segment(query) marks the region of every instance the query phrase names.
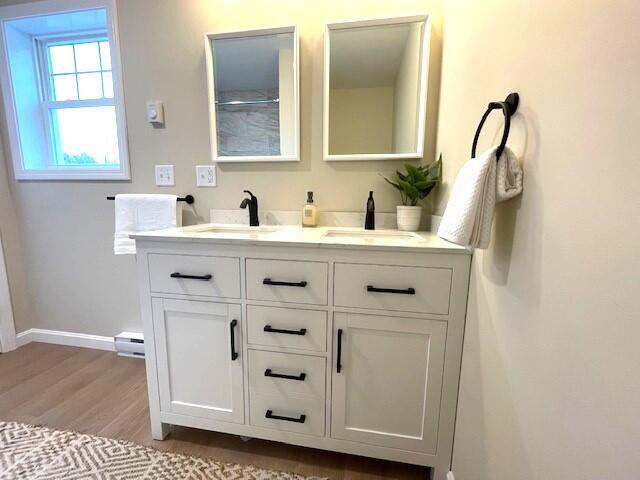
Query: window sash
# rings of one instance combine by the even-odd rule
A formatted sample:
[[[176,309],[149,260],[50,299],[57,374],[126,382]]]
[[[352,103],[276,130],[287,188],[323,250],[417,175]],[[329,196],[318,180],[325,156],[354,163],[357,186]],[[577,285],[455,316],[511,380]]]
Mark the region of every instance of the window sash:
[[[59,127],[53,118],[56,110],[72,108],[93,107],[116,107],[112,99],[101,99],[97,101],[93,100],[77,101],[64,101],[44,102],[42,105],[42,114],[45,120],[45,127],[47,130],[49,138],[48,147],[50,152],[46,164],[46,168],[50,168],[72,170],[83,170],[90,169],[95,171],[106,170],[118,170],[122,168],[122,158],[118,154],[118,163],[90,164],[90,166],[59,163],[62,153],[59,149],[60,145],[59,131]],[[118,137],[117,142],[121,141]],[[115,128],[118,129],[117,123]]]
[[[76,78],[76,89],[78,89],[77,76],[82,74],[97,73],[111,73],[113,79],[113,59],[111,59],[112,63],[112,68],[108,70],[102,70],[102,61],[100,49],[98,47],[98,53],[100,61],[100,70],[87,71],[78,72],[74,52],[74,72],[59,74],[54,74],[51,65],[50,57],[48,51],[49,47],[54,46],[85,43],[91,43],[110,42],[107,30],[98,30],[90,32],[84,32],[80,34],[71,34],[40,36],[35,38],[34,47],[38,64],[40,77],[39,79],[42,102],[48,102],[55,101],[54,96],[55,91],[53,82],[54,76],[65,75],[74,75]],[[102,84],[102,92],[104,96],[104,84]],[[103,82],[102,74],[101,76],[101,82]]]
[[[53,35],[35,38],[36,57],[38,60],[40,77],[39,81],[41,92],[41,107],[44,124],[48,138],[47,147],[49,151],[46,168],[76,170],[83,171],[88,167],[77,165],[64,165],[59,163],[60,153],[58,149],[59,141],[57,137],[59,133],[57,127],[52,120],[55,109],[89,107],[116,106],[115,98],[79,99],[78,74],[111,72],[113,76],[113,69],[82,72],[78,72],[74,53],[74,71],[63,74],[53,74],[49,52],[49,47],[61,45],[73,45],[81,43],[92,43],[109,42],[107,31],[97,31],[78,34]],[[53,81],[56,75],[75,75],[78,100],[55,100],[55,89]],[[90,166],[91,170],[113,169],[114,163],[108,166],[94,165]],[[100,49],[98,48],[99,62],[102,69],[102,59]],[[119,158],[118,168],[121,168],[123,159]],[[102,83],[102,90],[103,96],[105,89]]]

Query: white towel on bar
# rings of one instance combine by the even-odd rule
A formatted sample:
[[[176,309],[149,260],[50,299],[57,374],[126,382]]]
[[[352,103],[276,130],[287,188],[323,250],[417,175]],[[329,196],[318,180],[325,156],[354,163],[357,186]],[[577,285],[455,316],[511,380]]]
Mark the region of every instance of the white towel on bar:
[[[461,169],[456,179],[444,214],[441,220],[437,235],[444,239],[471,249],[475,248],[486,249],[489,245],[492,223],[496,204],[520,194],[523,188],[523,172],[512,151],[507,146],[497,162],[496,160],[497,145],[479,156],[468,161]]]
[[[181,207],[177,205],[177,195],[147,194],[123,194],[115,196],[115,220],[114,255],[131,254],[136,254],[135,240],[129,238],[130,234],[138,232],[163,229],[177,227],[181,220],[179,212]]]

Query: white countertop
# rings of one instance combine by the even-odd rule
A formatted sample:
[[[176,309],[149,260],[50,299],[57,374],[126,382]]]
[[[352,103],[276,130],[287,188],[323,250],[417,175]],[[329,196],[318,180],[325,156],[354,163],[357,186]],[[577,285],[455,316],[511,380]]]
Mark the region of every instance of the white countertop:
[[[276,246],[281,245],[303,247],[330,248],[343,248],[444,253],[471,254],[466,249],[441,239],[431,232],[401,232],[397,230],[381,230],[368,231],[361,228],[328,227],[303,228],[298,226],[274,225],[267,225],[259,227],[249,227],[241,225],[221,224],[201,224],[190,226],[156,231],[142,232],[131,235],[132,239],[152,241],[193,242],[200,243],[262,245]]]

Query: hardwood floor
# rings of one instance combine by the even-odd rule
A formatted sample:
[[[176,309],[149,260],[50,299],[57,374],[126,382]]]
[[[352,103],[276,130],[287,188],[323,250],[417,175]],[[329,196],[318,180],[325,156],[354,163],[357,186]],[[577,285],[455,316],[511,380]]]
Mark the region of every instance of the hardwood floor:
[[[428,468],[287,445],[256,439],[244,442],[237,436],[173,426],[169,438],[162,442],[152,440],[149,427],[145,371],[143,360],[119,357],[111,352],[38,343],[31,343],[12,352],[0,355],[0,420],[16,421],[126,440],[164,450],[272,469],[326,477],[337,480],[414,479],[428,479]]]

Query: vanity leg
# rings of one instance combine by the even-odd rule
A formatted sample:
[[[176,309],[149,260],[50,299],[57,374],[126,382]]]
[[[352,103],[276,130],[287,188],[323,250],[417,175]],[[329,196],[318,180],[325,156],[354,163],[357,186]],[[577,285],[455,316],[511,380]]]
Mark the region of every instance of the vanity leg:
[[[163,440],[167,437],[170,432],[170,424],[166,423],[151,421],[151,428],[152,438],[155,440]]]
[[[436,467],[431,467],[430,476],[430,480],[451,480],[453,477],[450,478],[448,475],[450,468],[449,464]]]

